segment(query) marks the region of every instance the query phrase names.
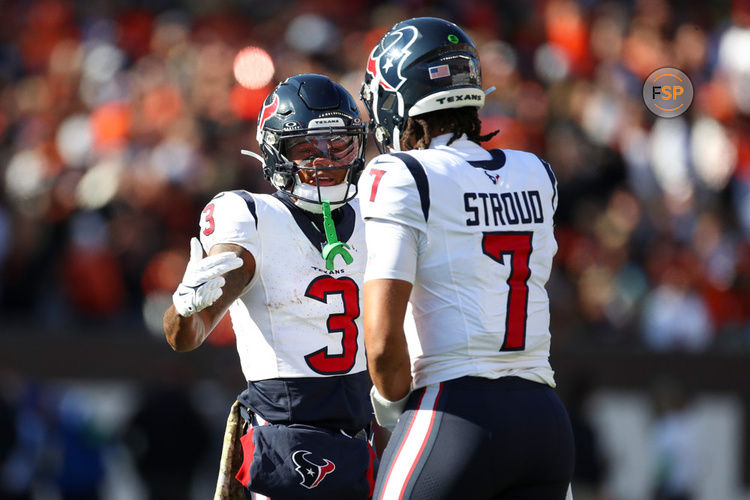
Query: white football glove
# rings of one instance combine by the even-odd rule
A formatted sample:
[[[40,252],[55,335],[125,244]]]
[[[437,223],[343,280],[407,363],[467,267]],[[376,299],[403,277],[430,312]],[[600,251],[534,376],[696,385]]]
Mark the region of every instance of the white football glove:
[[[375,386],[373,385],[370,392],[370,397],[376,419],[379,425],[387,429],[392,432],[395,427],[398,420],[405,407],[411,392],[407,393],[406,397],[394,402],[387,399],[379,393]]]
[[[187,317],[213,304],[223,293],[221,287],[226,283],[222,275],[243,265],[243,260],[231,252],[224,252],[203,258],[203,250],[199,239],[194,237],[191,240],[190,260],[182,280],[172,297],[177,312],[183,317]]]

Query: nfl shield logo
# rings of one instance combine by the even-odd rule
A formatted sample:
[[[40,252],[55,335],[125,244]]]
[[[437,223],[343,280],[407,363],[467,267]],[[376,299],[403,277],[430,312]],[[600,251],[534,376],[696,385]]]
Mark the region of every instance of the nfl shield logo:
[[[433,66],[428,68],[429,75],[431,80],[433,79],[445,77],[450,76],[449,66],[444,64],[444,65]]]

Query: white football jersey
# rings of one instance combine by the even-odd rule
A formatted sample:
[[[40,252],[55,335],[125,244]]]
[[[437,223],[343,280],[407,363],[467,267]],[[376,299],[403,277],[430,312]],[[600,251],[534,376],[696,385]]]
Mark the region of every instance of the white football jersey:
[[[363,217],[395,222],[416,229],[421,237],[415,280],[410,300],[416,326],[415,330],[406,329],[415,388],[468,375],[495,378],[514,375],[554,386],[554,376],[548,360],[550,341],[548,296],[545,289],[557,247],[553,231],[553,217],[557,204],[556,180],[548,164],[531,153],[509,150],[486,150],[463,137],[446,147],[450,134],[434,138],[429,149],[378,156],[369,163],[360,180],[359,195]]]
[[[200,239],[207,253],[217,243],[232,243],[247,249],[255,258],[256,270],[251,282],[240,298],[229,308],[243,372],[248,382],[276,378],[319,377],[359,373],[366,369],[361,310],[362,281],[366,260],[364,229],[356,199],[338,210],[336,226],[339,240],[346,243],[354,261],[347,266],[341,256],[335,258],[333,271],[328,271],[321,253],[326,237],[299,208],[275,195],[251,194],[245,191],[222,192],[208,203],[202,213]]]

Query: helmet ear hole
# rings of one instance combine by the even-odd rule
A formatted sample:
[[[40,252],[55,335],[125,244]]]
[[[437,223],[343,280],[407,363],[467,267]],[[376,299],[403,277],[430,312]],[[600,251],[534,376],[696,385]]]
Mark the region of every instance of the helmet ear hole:
[[[389,93],[384,99],[380,107],[384,110],[393,111],[396,103],[396,95],[393,93]]]

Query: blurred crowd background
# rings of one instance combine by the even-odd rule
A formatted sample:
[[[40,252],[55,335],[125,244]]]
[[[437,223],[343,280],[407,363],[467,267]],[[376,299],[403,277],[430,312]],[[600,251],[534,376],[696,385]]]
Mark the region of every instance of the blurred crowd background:
[[[560,184],[556,231],[559,248],[549,286],[554,348],[596,353],[597,348],[653,353],[750,353],[750,1],[582,0],[399,0],[274,0],[0,0],[0,336],[36,336],[42,346],[48,336],[123,336],[164,343],[160,320],[187,262],[189,237],[197,234],[200,211],[215,193],[229,188],[272,193],[256,161],[240,154],[241,148],[259,152],[255,138],[256,118],[266,94],[283,78],[306,71],[329,75],[358,97],[368,51],[393,23],[406,18],[428,14],[456,22],[471,35],[479,49],[485,87],[496,86],[481,114],[484,132],[501,131],[487,146],[532,151],[551,163]],[[146,487],[135,493],[112,482],[111,464],[128,463],[144,485],[157,469],[160,484],[176,492],[184,471],[205,465],[209,485],[221,429],[193,408],[196,388],[143,390],[120,385],[114,397],[0,368],[3,388],[0,409],[0,498],[145,498]],[[677,380],[659,381],[646,396],[653,402],[654,453],[691,457],[688,424],[676,417],[687,403]],[[679,68],[690,77],[696,95],[688,111],[676,119],[659,119],[645,108],[641,92],[645,78],[664,65]],[[144,450],[179,449],[179,443],[144,444],[143,436],[170,434],[156,415],[195,415],[180,419],[196,448],[175,454],[196,457],[192,462],[163,472]],[[644,498],[607,486],[606,458],[597,458],[595,428],[583,418],[580,431],[587,458],[581,462],[594,498]],[[650,493],[655,498],[698,498],[689,463],[672,475],[657,455]],[[91,404],[82,394],[117,405],[103,430],[92,424]],[[588,390],[583,383],[560,390],[582,415]],[[227,322],[207,340],[218,348],[233,349],[231,325]],[[161,492],[150,498],[187,498]],[[203,386],[198,395],[216,393]]]

